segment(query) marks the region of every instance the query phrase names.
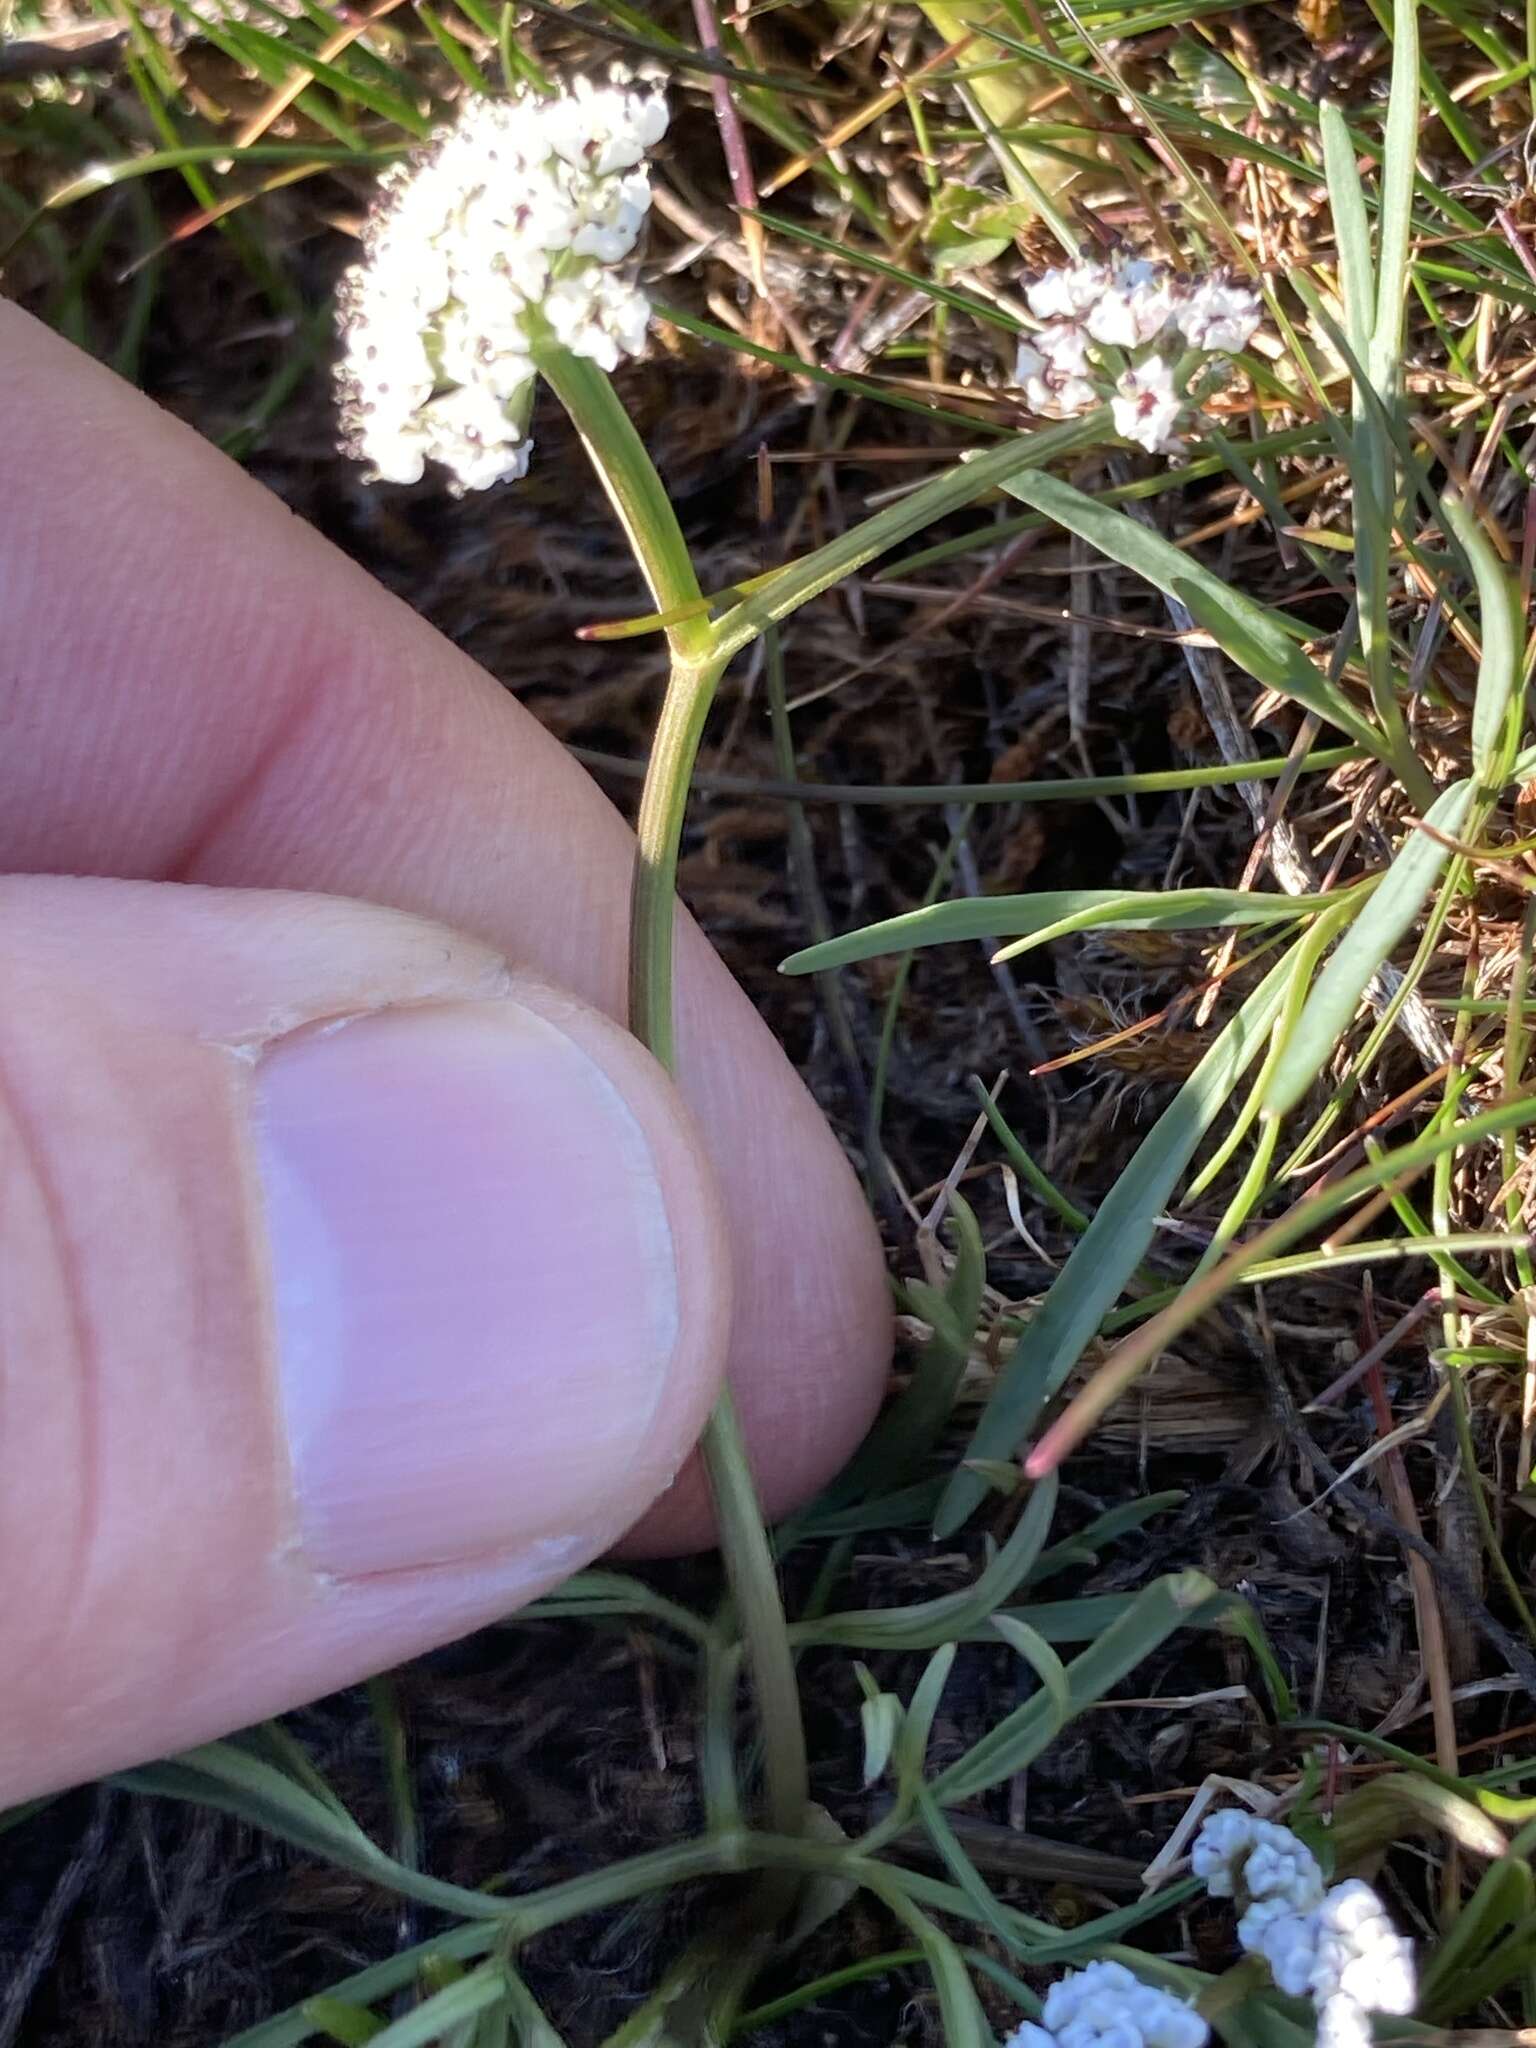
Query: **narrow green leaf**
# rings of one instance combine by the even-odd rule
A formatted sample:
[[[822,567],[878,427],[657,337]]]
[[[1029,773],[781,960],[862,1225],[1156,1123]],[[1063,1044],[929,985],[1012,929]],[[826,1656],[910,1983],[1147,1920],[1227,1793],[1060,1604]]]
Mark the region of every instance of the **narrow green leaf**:
[[[1471,1898],[1465,1903],[1449,1931],[1436,1947],[1421,1981],[1420,2006],[1427,2020],[1452,2019],[1468,2009],[1462,2002],[1458,1981],[1510,1928],[1536,1910],[1536,1890],[1529,1865],[1521,1858],[1506,1857],[1492,1863],[1484,1872]]]
[[[1019,942],[999,951],[1000,960],[1083,930],[1192,930],[1284,922],[1327,908],[1338,899],[1332,895],[1297,897],[1254,891],[1196,889],[1177,891],[1069,890],[955,900],[911,911],[801,950],[782,962],[781,972],[795,976],[932,945],[982,938],[1018,937]]]
[[[266,36],[264,32],[233,21],[218,23],[195,15],[185,5],[179,10],[189,22],[196,21],[199,36],[224,52],[234,63],[253,73],[273,90],[285,87],[294,70],[294,56],[279,39]],[[306,85],[296,96],[294,103],[300,111],[357,154],[365,147],[363,137],[336,107],[328,94],[314,85]],[[277,43],[276,55],[269,45]]]
[[[1356,355],[1363,364],[1367,361],[1375,317],[1376,279],[1364,193],[1356,163],[1355,147],[1345,117],[1335,102],[1324,99],[1319,114],[1325,169],[1336,244],[1346,330]]]
[[[390,1996],[418,1982],[424,1966],[438,1957],[469,1961],[486,1953],[501,1937],[501,1930],[486,1921],[465,1924],[401,1951],[383,1961],[336,1983],[328,1995],[359,2007]],[[301,2048],[318,2030],[307,2015],[310,2002],[306,2000],[250,2027],[224,2044],[224,2048]]]
[[[24,1824],[55,1802],[62,1794],[48,1794],[23,1802],[0,1812],[0,1836]]]
[[[902,1812],[910,1812],[915,1804],[924,1781],[927,1752],[932,1727],[957,1651],[955,1642],[945,1642],[935,1649],[914,1692],[896,1741],[897,1805]]]
[[[1136,1595],[1124,1613],[1066,1668],[1071,1716],[1097,1701],[1149,1656],[1167,1637],[1223,1595],[1205,1575],[1193,1570],[1161,1577]],[[967,1753],[934,1781],[930,1789],[935,1799],[948,1806],[972,1798],[1029,1765],[1051,1741],[1061,1724],[1056,1703],[1044,1688],[985,1735]]]
[[[1392,403],[1400,375],[1419,134],[1419,46],[1417,0],[1393,0],[1391,83],[1382,160],[1376,317],[1368,365],[1372,385],[1385,405]]]
[[[531,337],[533,359],[578,429],[656,604],[662,609],[690,603],[701,596],[693,564],[661,481],[629,415],[603,369],[559,345],[543,323]],[[667,636],[675,658],[692,660],[709,651],[709,629],[703,617],[693,616],[671,626]]]
[[[1183,606],[1236,664],[1260,682],[1335,725],[1380,758],[1385,741],[1307,657],[1267,608],[1229,586],[1189,555],[1126,514],[1105,505],[1055,477],[1017,473],[1001,480],[1003,490],[1087,541],[1104,555],[1135,571]]]
[[[1057,1490],[1053,1474],[1051,1484],[1037,1483],[1008,1539],[969,1588],[900,1608],[851,1611],[792,1623],[789,1632],[795,1646],[836,1645],[853,1648],[934,1649],[955,1639],[972,1627],[985,1623],[1025,1580],[1042,1551],[1056,1504]]]
[[[296,44],[290,39],[273,35],[245,21],[228,29],[247,48],[262,51],[276,78],[285,79],[300,68],[343,101],[355,103],[389,121],[417,139],[424,139],[431,133],[433,122],[400,94],[372,81],[361,80],[340,66]]]
[[[892,1693],[877,1692],[874,1696],[861,1701],[860,1714],[863,1744],[862,1784],[866,1790],[885,1775],[901,1724],[902,1712],[900,1700]]]
[[[998,1635],[1028,1663],[1038,1679],[1056,1717],[1056,1731],[1064,1726],[1074,1710],[1071,1686],[1060,1658],[1040,1634],[1018,1615],[999,1614],[993,1616],[993,1626]]]
[[[464,1918],[504,1919],[509,1909],[506,1902],[411,1871],[381,1850],[339,1808],[326,1802],[267,1762],[228,1743],[215,1743],[119,1775],[112,1781],[131,1791],[186,1801],[232,1814],[388,1889]]]
[[[933,1316],[933,1335],[924,1347],[906,1388],[879,1419],[837,1489],[838,1498],[855,1498],[871,1485],[896,1491],[915,1477],[944,1432],[963,1376],[982,1309],[986,1278],[985,1250],[979,1226],[970,1207],[958,1193],[951,1195],[951,1212],[957,1256],[943,1298],[944,1317]]]
[[[993,1894],[961,1844],[940,1806],[925,1787],[918,1787],[915,1810],[945,1868],[969,1902],[978,1923],[986,1927],[1009,1952],[1016,1954],[1029,1950],[1030,1942]]]
[[[758,208],[752,216],[771,230],[858,269],[903,285],[905,289],[919,292],[986,326],[998,327],[1015,336],[1021,332],[1021,323],[986,300],[946,286],[869,252],[850,246],[846,238],[837,240],[820,234],[801,223]]]
[[[490,83],[462,41],[449,30],[443,21],[424,0],[415,0],[415,12],[445,60],[468,89],[479,97],[489,97],[491,92]]]
[[[1080,1557],[1097,1562],[1099,1552],[1121,1536],[1133,1533],[1155,1516],[1180,1508],[1189,1497],[1183,1490],[1169,1490],[1136,1499],[1100,1514],[1063,1544],[1053,1546],[1042,1554],[1025,1583],[1034,1587]]]
[[[750,339],[673,304],[656,302],[653,308],[656,315],[684,333],[753,360],[767,362],[794,377],[957,428],[970,435],[1000,435],[1011,431],[1004,425],[941,406],[870,377],[832,371]]]
[[[430,2048],[430,2044],[439,2042],[448,2030],[468,2022],[506,1996],[508,1985],[507,1973],[497,1959],[482,1964],[402,2016],[374,2037],[373,2048]]]
[[[1156,1223],[1200,1142],[1266,1038],[1289,984],[1293,966],[1288,956],[1276,964],[1211,1046],[1118,1178],[1011,1352],[968,1446],[968,1456],[998,1458],[1012,1456],[1046,1404],[1063,1385],[1152,1243]],[[952,1478],[934,1522],[937,1536],[951,1536],[985,1498],[985,1485],[962,1466]]]
[[[901,541],[980,498],[1032,466],[1043,464],[1104,439],[1109,430],[1107,405],[1074,420],[1020,435],[957,464],[854,528],[785,568],[726,613],[715,625],[715,648],[722,658],[739,652],[770,624],[775,623]]]
[[[1449,490],[1440,496],[1441,513],[1467,558],[1477,585],[1480,615],[1480,663],[1473,705],[1471,735],[1473,771],[1477,782],[1491,795],[1502,786],[1509,772],[1508,760],[1510,707],[1520,679],[1524,656],[1524,625],[1517,583],[1499,558],[1482,525],[1455,492]]]
[[[908,1923],[923,1949],[938,1999],[941,2036],[947,2048],[993,2048],[993,2037],[987,2025],[959,1949],[938,1926],[911,1908]]]
[[[1265,1113],[1277,1117],[1293,1107],[1331,1058],[1349,1026],[1368,983],[1412,925],[1449,858],[1449,847],[1426,831],[1414,830],[1347,934],[1323,968],[1271,1076],[1264,1104]],[[1472,784],[1463,780],[1444,791],[1426,815],[1425,823],[1454,838],[1471,802]]]

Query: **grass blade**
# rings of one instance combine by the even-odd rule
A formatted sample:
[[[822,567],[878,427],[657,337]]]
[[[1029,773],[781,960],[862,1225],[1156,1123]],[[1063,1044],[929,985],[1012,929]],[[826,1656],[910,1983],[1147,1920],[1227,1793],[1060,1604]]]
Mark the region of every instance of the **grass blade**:
[[[1338,256],[1346,330],[1358,359],[1367,361],[1375,315],[1376,282],[1364,193],[1356,164],[1354,144],[1343,114],[1334,102],[1323,100],[1319,113],[1324,162]]]
[[[1509,731],[1510,707],[1519,682],[1524,659],[1524,624],[1518,587],[1504,567],[1478,519],[1453,490],[1442,494],[1440,504],[1445,522],[1466,555],[1477,586],[1480,610],[1480,661],[1471,722],[1472,764],[1477,783],[1489,794],[1495,794],[1509,778],[1514,737]]]
[[[1192,1570],[1161,1577],[1136,1595],[1123,1614],[1065,1669],[1073,1716],[1093,1704],[1156,1649],[1175,1630],[1188,1624],[1207,1604],[1226,1598],[1202,1572]],[[985,1735],[964,1756],[932,1782],[931,1793],[945,1806],[972,1798],[1030,1764],[1052,1740],[1060,1724],[1056,1703],[1044,1688]]]
[[[1348,943],[1337,948],[1322,970],[1272,1074],[1263,1107],[1267,1115],[1280,1116],[1292,1107],[1327,1064],[1348,1027],[1368,983],[1415,921],[1451,853],[1443,840],[1415,829],[1353,924]],[[1425,823],[1454,838],[1466,814],[1472,795],[1472,783],[1462,780],[1443,792],[1426,815]]]
[[[1145,1254],[1160,1216],[1199,1144],[1241,1076],[1264,1043],[1296,969],[1289,954],[1273,968],[1219,1036],[1175,1096],[1106,1197],[1046,1297],[1017,1341],[967,1447],[970,1458],[997,1459],[1012,1456],[1045,1405],[1064,1383]],[[985,1481],[962,1465],[951,1479],[935,1519],[935,1535],[949,1537],[961,1526],[986,1496]]]
[[[1103,554],[1138,573],[1167,596],[1182,604],[1197,624],[1209,632],[1229,658],[1258,681],[1332,723],[1379,758],[1386,756],[1384,739],[1312,663],[1267,608],[1235,590],[1154,531],[1052,476],[1014,474],[1001,480],[1003,490],[1083,538]]]
[[[905,913],[798,951],[783,962],[781,972],[795,976],[937,944],[991,937],[1014,937],[1019,942],[999,950],[998,961],[1083,930],[1185,930],[1269,924],[1331,908],[1337,896],[1292,897],[1253,891],[1196,889],[1180,891],[1069,890],[949,901]]]
[[[881,1415],[844,1478],[831,1493],[834,1500],[857,1500],[872,1486],[887,1494],[914,1478],[943,1433],[963,1376],[981,1312],[986,1279],[986,1261],[981,1232],[971,1207],[956,1193],[949,1198],[956,1242],[956,1260],[943,1300],[944,1316],[933,1318],[933,1334],[923,1349],[904,1393]]]
[[[1108,430],[1108,407],[1101,407],[1077,419],[1011,438],[1006,443],[958,464],[863,523],[785,568],[723,616],[716,624],[716,650],[724,658],[746,647],[767,625],[780,621],[811,599],[913,534],[971,503],[1024,471],[1102,440]]]
[[[425,2048],[444,2039],[450,2030],[476,2017],[507,1995],[507,1976],[500,1960],[490,1960],[430,1997],[374,2036],[373,2048]]]
[[[1382,161],[1376,317],[1368,365],[1372,385],[1384,402],[1390,405],[1400,375],[1419,132],[1419,38],[1416,0],[1394,0],[1392,34],[1393,52],[1390,91]]]

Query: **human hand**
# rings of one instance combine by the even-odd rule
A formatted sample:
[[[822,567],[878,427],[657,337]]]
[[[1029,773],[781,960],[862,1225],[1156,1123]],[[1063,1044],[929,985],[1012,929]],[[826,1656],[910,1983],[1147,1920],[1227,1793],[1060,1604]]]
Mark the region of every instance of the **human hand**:
[[[631,838],[600,793],[507,693],[194,435],[12,307],[0,306],[0,719],[0,1590],[0,1805],[251,1723],[504,1615],[625,1537],[643,1554],[707,1541],[706,1497],[688,1456],[728,1360],[767,1508],[781,1513],[834,1472],[865,1428],[885,1377],[890,1323],[878,1246],[852,1176],[796,1075],[698,932],[683,920],[678,961],[680,1094],[621,1028]]]

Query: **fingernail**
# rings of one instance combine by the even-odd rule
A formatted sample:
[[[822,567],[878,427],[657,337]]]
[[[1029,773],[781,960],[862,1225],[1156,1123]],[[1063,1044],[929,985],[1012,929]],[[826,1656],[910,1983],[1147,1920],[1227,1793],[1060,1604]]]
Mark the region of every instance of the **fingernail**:
[[[667,1378],[679,1326],[674,1249],[652,1149],[619,1091],[584,1049],[546,1018],[510,999],[386,1011],[279,1044],[257,1068],[255,1111],[256,1156],[265,1198],[279,1374],[303,1552],[316,1571],[348,1577],[487,1556],[605,1526],[614,1477],[643,1445]]]

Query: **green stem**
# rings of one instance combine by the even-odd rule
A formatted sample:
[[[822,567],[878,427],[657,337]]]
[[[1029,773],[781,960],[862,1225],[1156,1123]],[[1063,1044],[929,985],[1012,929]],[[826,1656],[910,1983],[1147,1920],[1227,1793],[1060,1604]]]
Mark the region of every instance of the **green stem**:
[[[639,435],[608,379],[597,367],[540,337],[534,359],[581,434],[660,612],[683,612],[667,630],[672,667],[640,801],[630,925],[629,1026],[670,1072],[675,1070],[673,975],[678,853],[693,769],[717,683],[730,655],[718,647],[687,546],[667,494]],[[729,1388],[723,1390],[704,1432],[701,1449],[714,1500],[722,1552],[753,1677],[763,1747],[767,1822],[775,1833],[794,1837],[803,1830],[808,1799],[808,1763],[795,1671],[771,1548]]]

